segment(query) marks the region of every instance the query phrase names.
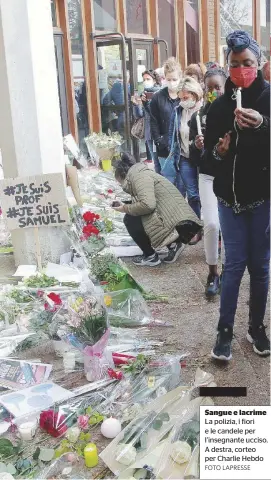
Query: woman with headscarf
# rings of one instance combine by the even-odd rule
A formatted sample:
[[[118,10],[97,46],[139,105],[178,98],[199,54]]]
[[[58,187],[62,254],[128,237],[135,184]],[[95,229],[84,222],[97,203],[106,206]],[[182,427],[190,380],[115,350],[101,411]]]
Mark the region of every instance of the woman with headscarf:
[[[247,267],[250,275],[250,292],[249,325],[247,339],[253,346],[254,351],[261,356],[270,355],[270,342],[266,334],[264,323],[267,302],[269,283],[270,241],[270,86],[264,81],[260,65],[261,53],[259,45],[247,32],[238,30],[227,36],[227,58],[230,76],[226,82],[225,93],[214,102],[208,112],[205,136],[205,154],[215,172],[214,192],[218,199],[219,217],[225,248],[225,266],[223,274],[220,311],[216,344],[212,352],[213,358],[220,360],[230,360],[232,356],[231,345],[240,284]]]
[[[204,159],[204,133],[206,125],[206,120],[208,112],[213,102],[224,93],[226,78],[225,71],[220,67],[208,70],[204,77],[205,91],[205,103],[198,113],[193,114],[190,124],[190,159],[199,169],[199,190],[204,223],[204,242],[206,261],[209,267],[209,272],[205,292],[208,299],[212,298],[220,292],[220,277],[218,271],[218,261],[219,229],[220,231],[218,212],[217,199],[213,191],[213,186],[214,174],[213,170]],[[202,135],[198,130],[198,121],[200,124]]]

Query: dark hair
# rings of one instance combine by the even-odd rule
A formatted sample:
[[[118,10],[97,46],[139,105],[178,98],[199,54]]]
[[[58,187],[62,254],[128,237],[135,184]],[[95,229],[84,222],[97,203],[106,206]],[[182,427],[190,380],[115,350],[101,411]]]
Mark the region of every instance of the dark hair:
[[[226,82],[227,76],[225,71],[222,67],[218,67],[216,68],[211,68],[205,73],[204,80],[205,83],[206,79],[215,76],[221,76]]]
[[[148,75],[154,80],[156,84],[160,85],[161,83],[160,77],[159,76],[155,70],[149,69],[151,70],[146,70],[142,73],[142,77],[144,77],[144,75]]]
[[[126,177],[129,170],[132,166],[136,164],[136,160],[130,153],[126,152],[125,153],[121,153],[120,158],[121,159],[117,161],[115,165],[115,178],[118,179],[124,180]]]

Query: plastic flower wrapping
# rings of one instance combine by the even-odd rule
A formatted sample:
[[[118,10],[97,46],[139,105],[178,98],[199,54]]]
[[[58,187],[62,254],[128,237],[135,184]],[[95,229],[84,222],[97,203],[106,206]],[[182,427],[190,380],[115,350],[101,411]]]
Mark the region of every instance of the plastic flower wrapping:
[[[181,417],[183,409],[190,402],[191,389],[186,387],[179,387],[162,396],[157,398],[153,401],[145,406],[121,432],[101,454],[101,457],[113,472],[114,474],[118,475],[128,467],[139,461],[150,453],[168,433]]]
[[[127,359],[122,368],[123,374],[123,378],[110,394],[100,405],[102,412],[107,415],[117,416],[125,425],[142,411],[142,406],[147,404],[160,397],[162,397],[170,391],[181,385],[182,380],[181,375],[181,363],[187,355],[183,355],[180,357],[167,355],[163,356],[148,357],[140,353],[135,359],[131,360]]]

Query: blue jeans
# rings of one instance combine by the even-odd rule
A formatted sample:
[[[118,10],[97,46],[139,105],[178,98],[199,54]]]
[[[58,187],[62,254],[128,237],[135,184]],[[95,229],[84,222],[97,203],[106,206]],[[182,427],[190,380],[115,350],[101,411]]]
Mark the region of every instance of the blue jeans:
[[[188,202],[190,206],[198,217],[200,218],[201,214],[201,209],[199,192],[198,179],[198,174],[197,167],[193,166],[187,158],[180,156],[180,169],[177,173],[172,161],[166,162],[166,159],[159,158],[160,163],[162,170],[162,175],[166,177],[172,183],[176,185],[181,194],[185,197],[187,196]]]
[[[151,155],[151,160],[152,160],[154,164],[155,170],[156,173],[160,174],[161,170],[160,164],[158,158],[157,152],[155,151],[154,150],[154,144],[153,140],[147,140],[146,143],[148,147],[149,151]]]
[[[176,170],[174,166],[173,166],[171,162],[166,162],[167,158],[163,157],[158,157],[159,162],[160,166],[160,170],[163,176],[166,178],[177,187],[180,192],[184,197],[185,199],[186,195],[186,189],[181,177],[177,174],[180,172],[176,172]],[[177,184],[177,176],[179,176],[178,183],[178,187]]]
[[[266,202],[250,211],[246,211],[240,214],[235,214],[231,208],[224,206],[220,201],[218,205],[221,229],[225,247],[225,268],[223,274],[220,311],[219,327],[233,326],[235,317],[241,281],[247,266],[250,276],[250,308],[249,321],[251,326],[256,327],[263,323],[265,314],[268,294],[269,280],[270,240],[270,201]]]

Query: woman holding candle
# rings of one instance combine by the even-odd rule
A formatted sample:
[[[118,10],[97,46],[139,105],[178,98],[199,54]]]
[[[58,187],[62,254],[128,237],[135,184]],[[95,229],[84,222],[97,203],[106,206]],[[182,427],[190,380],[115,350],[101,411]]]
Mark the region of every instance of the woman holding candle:
[[[209,110],[213,102],[224,93],[226,78],[225,72],[221,67],[208,70],[204,77],[205,89],[205,105],[197,112],[192,116],[190,124],[190,158],[199,169],[199,190],[204,223],[204,242],[206,261],[209,267],[209,272],[205,292],[208,299],[212,298],[218,294],[220,290],[220,277],[218,271],[218,260],[219,232],[220,228],[219,223],[217,199],[213,191],[213,186],[214,174],[213,170],[204,160],[204,139],[203,135],[206,127],[206,118]]]
[[[234,322],[238,299],[240,284],[246,267],[250,275],[250,294],[249,325],[247,339],[253,346],[254,351],[261,356],[270,355],[270,342],[265,331],[264,320],[266,309],[269,281],[270,243],[270,85],[264,81],[260,66],[261,51],[257,43],[246,31],[235,31],[227,37],[228,48],[227,53],[230,77],[226,80],[225,93],[213,103],[208,113],[204,143],[206,160],[215,173],[214,192],[218,199],[219,218],[225,247],[225,266],[223,274],[219,323],[216,343],[212,353],[213,358],[220,360],[230,360],[232,356],[231,349]],[[236,96],[237,88],[241,88],[241,96],[242,108],[237,108]]]
[[[182,194],[182,189],[180,183],[185,185],[189,204],[199,218],[201,214],[200,200],[198,186],[198,177],[197,166],[193,164],[190,158],[189,145],[189,123],[193,114],[199,110],[202,104],[203,92],[199,83],[194,79],[190,77],[186,77],[180,84],[178,90],[179,104],[175,109],[172,115],[169,133],[169,143],[170,153],[162,173],[173,183],[174,183]],[[196,244],[201,238],[201,232],[191,241],[190,245]]]

